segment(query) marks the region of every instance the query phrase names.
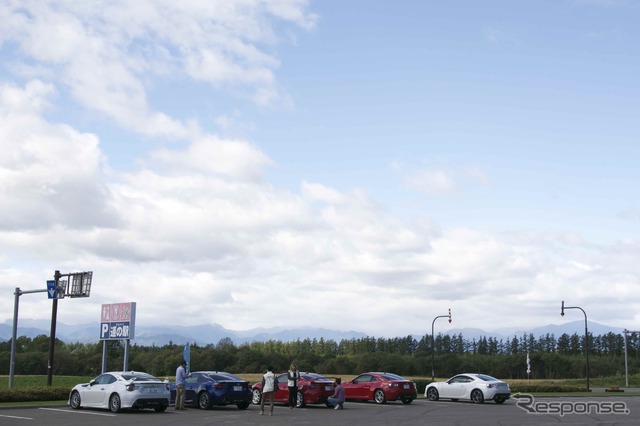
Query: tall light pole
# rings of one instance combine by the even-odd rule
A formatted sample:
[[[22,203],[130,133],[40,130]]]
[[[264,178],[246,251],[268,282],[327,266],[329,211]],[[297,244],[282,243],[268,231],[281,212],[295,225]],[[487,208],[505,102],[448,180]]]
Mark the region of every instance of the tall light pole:
[[[626,387],[629,387],[628,374],[628,362],[627,343],[627,337],[628,333],[638,333],[638,331],[632,331],[625,329],[624,330],[624,344],[625,364],[625,379]]]
[[[587,392],[591,391],[590,390],[589,381],[589,341],[587,321],[587,315],[585,311],[580,307],[565,307],[564,302],[562,300],[561,311],[561,316],[564,316],[564,309],[578,309],[582,311],[584,315],[585,319],[585,343],[586,365],[586,378]]]
[[[434,327],[435,321],[439,318],[449,317],[448,321],[450,324],[452,320],[451,317],[451,310],[449,307],[449,311],[448,315],[443,315],[437,316],[433,319],[432,324],[432,331],[431,335],[432,345],[432,381],[436,380],[435,379],[435,354],[434,333]]]

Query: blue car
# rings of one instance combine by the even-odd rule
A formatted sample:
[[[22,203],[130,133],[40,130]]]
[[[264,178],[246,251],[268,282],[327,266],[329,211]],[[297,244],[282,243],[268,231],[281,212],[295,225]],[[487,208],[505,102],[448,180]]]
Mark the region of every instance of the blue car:
[[[193,372],[186,378],[185,393],[185,404],[194,405],[202,409],[208,409],[214,406],[236,405],[240,409],[246,409],[250,405],[253,395],[248,382],[230,373],[214,371],[200,371]],[[170,383],[170,394],[171,404],[175,404],[176,394],[176,382]]]

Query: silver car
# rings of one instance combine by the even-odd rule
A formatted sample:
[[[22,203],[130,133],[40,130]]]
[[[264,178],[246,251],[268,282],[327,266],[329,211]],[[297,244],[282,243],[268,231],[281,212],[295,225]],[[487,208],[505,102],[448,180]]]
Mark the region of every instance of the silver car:
[[[126,408],[140,409],[145,408],[152,408],[159,412],[165,411],[169,405],[170,395],[168,382],[164,382],[149,374],[142,372],[132,372],[109,372],[102,374],[88,383],[80,384],[73,387],[70,394],[68,404],[75,410],[83,407],[102,408],[107,408],[114,412],[118,412]]]
[[[441,398],[449,399],[456,401],[461,399],[470,400],[475,403],[482,403],[486,400],[493,400],[496,404],[501,404],[511,397],[511,393],[508,383],[484,374],[470,373],[466,373],[457,375],[444,382],[435,382],[428,385],[425,390],[425,397],[432,401],[436,401]]]

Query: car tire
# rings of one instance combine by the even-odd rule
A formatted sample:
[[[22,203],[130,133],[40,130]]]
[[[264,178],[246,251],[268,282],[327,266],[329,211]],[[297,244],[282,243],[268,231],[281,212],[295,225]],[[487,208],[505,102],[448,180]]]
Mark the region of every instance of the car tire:
[[[506,398],[500,397],[494,400],[496,404],[503,404],[506,400]]]
[[[118,394],[113,394],[109,399],[109,408],[111,412],[116,413],[120,412],[121,410],[121,400]]]
[[[211,406],[211,399],[209,395],[205,390],[198,395],[198,407],[201,409],[205,410],[210,408]]]
[[[378,404],[382,404],[386,403],[386,395],[385,395],[383,390],[379,389],[377,389],[374,393],[373,397],[374,401]]]
[[[413,400],[413,398],[409,397],[404,397],[402,398],[401,399],[402,403],[406,405],[407,404],[411,404]]]
[[[243,410],[248,408],[250,404],[251,403],[244,401],[246,402],[243,402],[236,404],[238,409]]]
[[[438,401],[439,399],[439,393],[437,389],[433,387],[427,389],[427,398],[431,401]]]
[[[73,391],[70,397],[70,405],[72,409],[80,409],[81,407],[81,399],[80,395],[78,391]]]
[[[306,404],[304,397],[301,391],[298,391],[296,397],[296,408],[301,408],[305,406]]]
[[[484,402],[484,396],[482,392],[478,389],[474,389],[471,393],[470,397],[472,402],[478,404],[480,404]]]
[[[167,404],[163,404],[163,405],[156,407],[153,409],[157,412],[162,412],[166,411],[166,410],[168,406]]]
[[[256,405],[260,405],[261,397],[261,393],[259,389],[255,389],[252,391],[253,395],[252,400],[252,404]]]

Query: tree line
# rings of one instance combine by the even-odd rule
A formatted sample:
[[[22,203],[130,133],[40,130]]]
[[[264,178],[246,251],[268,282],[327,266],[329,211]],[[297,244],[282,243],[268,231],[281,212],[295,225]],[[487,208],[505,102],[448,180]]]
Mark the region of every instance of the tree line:
[[[388,371],[407,376],[431,376],[433,364],[437,377],[448,377],[461,372],[481,372],[505,379],[536,378],[543,379],[578,378],[586,375],[585,348],[585,337],[575,334],[563,334],[557,338],[552,333],[536,338],[530,333],[504,340],[492,337],[467,340],[461,334],[413,337],[379,338],[371,337],[344,339],[338,342],[331,339],[300,339],[288,342],[274,340],[236,344],[229,338],[222,339],[216,344],[201,345],[190,344],[192,370],[216,370],[237,373],[259,373],[264,371],[267,365],[272,365],[278,371],[285,371],[294,359],[302,371],[351,375],[366,371]],[[101,373],[103,343],[65,343],[56,338],[53,374],[91,376]],[[589,337],[590,377],[623,375],[625,366],[625,341],[623,335],[611,333]],[[182,357],[183,346],[171,342],[163,346],[141,346],[134,343],[130,348],[128,368],[132,370],[146,371],[159,377],[172,377]],[[33,338],[22,336],[16,339],[15,375],[47,375],[49,337],[41,335]],[[629,374],[637,374],[640,370],[640,335],[632,332],[627,338],[626,346]],[[123,341],[107,341],[107,370],[122,370],[124,361]],[[9,374],[11,341],[0,342],[0,374]],[[526,353],[530,358],[531,374],[527,374]]]

